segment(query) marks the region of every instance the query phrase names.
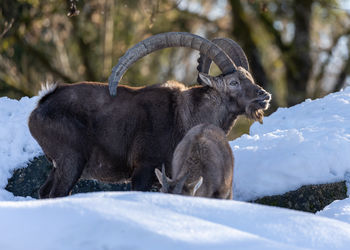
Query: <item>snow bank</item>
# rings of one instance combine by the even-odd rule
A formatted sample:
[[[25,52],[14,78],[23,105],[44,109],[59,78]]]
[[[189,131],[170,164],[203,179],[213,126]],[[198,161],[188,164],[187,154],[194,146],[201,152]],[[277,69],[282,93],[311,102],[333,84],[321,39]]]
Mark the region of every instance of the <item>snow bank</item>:
[[[347,199],[335,201],[326,207],[321,211],[316,214],[323,216],[330,218],[332,218],[343,221],[344,222],[350,223],[350,198],[347,198]]]
[[[343,91],[331,94],[321,99],[313,100],[308,100],[303,103],[290,108],[281,108],[265,119],[263,125],[254,122],[250,130],[250,135],[245,135],[230,143],[235,154],[234,198],[238,200],[250,200],[267,195],[282,194],[288,191],[297,189],[303,185],[328,183],[344,180],[344,175],[350,173],[350,90],[349,87]]]
[[[347,249],[350,244],[350,224],[312,214],[234,201],[195,198],[155,193],[127,192],[116,192],[112,193],[94,193],[72,196],[67,198],[46,200],[38,200],[22,202],[0,202],[0,237],[0,249],[85,249],[211,249]]]
[[[0,198],[9,195],[4,193],[3,189],[7,184],[7,180],[11,175],[11,171],[16,168],[25,166],[25,163],[34,157],[42,153],[41,149],[39,146],[30,134],[27,124],[28,117],[30,113],[36,105],[37,101],[37,97],[30,98],[26,97],[23,98],[19,101],[7,98],[3,96],[0,100]]]

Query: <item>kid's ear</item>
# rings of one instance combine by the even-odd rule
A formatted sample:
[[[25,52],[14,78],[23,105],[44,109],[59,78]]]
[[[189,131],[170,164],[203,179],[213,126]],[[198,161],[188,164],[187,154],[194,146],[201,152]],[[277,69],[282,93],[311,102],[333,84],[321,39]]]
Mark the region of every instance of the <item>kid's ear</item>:
[[[199,77],[201,81],[201,84],[208,86],[213,87],[211,76],[205,73],[199,72]]]

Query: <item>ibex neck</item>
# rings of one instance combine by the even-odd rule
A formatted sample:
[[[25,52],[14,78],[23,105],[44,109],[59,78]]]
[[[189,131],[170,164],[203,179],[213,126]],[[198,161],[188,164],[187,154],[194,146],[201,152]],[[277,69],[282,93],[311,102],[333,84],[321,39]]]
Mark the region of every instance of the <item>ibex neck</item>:
[[[184,126],[184,132],[188,131],[192,127],[201,123],[206,123],[213,124],[219,127],[224,130],[226,134],[229,132],[235,121],[239,113],[230,111],[229,106],[231,105],[230,101],[225,99],[219,92],[209,87],[194,87],[182,92],[179,104],[179,116],[181,117],[182,123]]]

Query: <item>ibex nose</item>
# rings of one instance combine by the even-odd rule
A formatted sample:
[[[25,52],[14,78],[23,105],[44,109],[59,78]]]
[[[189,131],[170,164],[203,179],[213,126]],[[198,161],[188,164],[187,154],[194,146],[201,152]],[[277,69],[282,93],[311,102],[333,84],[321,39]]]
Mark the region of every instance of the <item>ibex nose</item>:
[[[262,89],[257,89],[256,92],[257,95],[260,96],[267,94],[266,91],[265,91]]]
[[[271,100],[271,94],[270,94],[263,89],[260,88],[256,90],[256,94],[257,96],[260,100],[269,101]]]

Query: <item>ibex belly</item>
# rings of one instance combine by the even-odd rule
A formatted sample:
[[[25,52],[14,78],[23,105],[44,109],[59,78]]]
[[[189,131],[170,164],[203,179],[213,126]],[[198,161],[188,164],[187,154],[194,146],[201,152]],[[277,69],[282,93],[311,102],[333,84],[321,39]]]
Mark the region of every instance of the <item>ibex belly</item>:
[[[130,168],[128,168],[122,164],[118,164],[118,162],[118,161],[113,161],[101,150],[95,148],[84,169],[82,174],[81,179],[93,179],[98,180],[104,182],[114,183],[124,181],[130,179],[131,175]],[[119,162],[123,162],[124,161],[119,161]]]

